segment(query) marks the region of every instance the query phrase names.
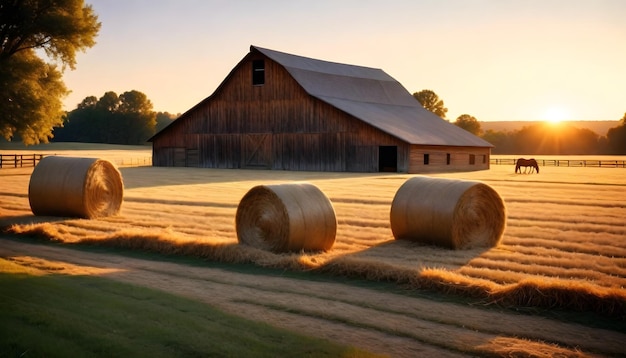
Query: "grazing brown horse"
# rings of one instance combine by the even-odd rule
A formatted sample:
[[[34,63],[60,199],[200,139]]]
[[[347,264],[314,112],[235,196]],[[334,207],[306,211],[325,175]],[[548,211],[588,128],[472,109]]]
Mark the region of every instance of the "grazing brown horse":
[[[527,167],[531,167],[531,169],[530,173],[532,173],[534,167],[537,173],[539,173],[539,167],[537,162],[534,158],[528,159],[521,158],[517,160],[515,170],[516,173],[521,173],[521,167],[525,167],[524,172],[525,174],[526,172]]]

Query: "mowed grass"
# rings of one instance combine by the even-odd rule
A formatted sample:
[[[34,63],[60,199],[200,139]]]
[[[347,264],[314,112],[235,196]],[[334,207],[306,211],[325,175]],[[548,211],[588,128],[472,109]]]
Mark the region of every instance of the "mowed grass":
[[[200,302],[133,285],[125,284],[94,275],[48,274],[54,267],[43,270],[0,258],[0,357],[7,357],[193,357],[241,357],[245,356],[266,357],[288,356],[301,357],[339,357],[374,356],[369,353],[318,339],[295,334],[260,322],[255,322],[224,313]]]
[[[297,270],[316,270],[332,274],[395,282],[414,288],[427,288],[473,297],[487,304],[496,303],[508,306],[560,308],[598,312],[623,319],[626,315],[626,231],[624,224],[626,213],[626,172],[621,168],[586,168],[542,167],[541,174],[514,174],[514,167],[493,165],[491,170],[467,173],[434,174],[438,177],[480,180],[493,187],[504,199],[507,209],[507,225],[502,242],[498,247],[486,250],[455,251],[394,240],[389,226],[389,209],[396,191],[410,175],[388,174],[325,173],[142,167],[122,168],[125,186],[125,197],[120,216],[97,220],[33,217],[28,204],[29,169],[0,171],[1,187],[0,224],[13,234],[41,237],[59,242],[103,245],[175,255],[195,256],[222,262],[250,262],[258,265]],[[333,202],[338,221],[337,237],[332,250],[324,253],[274,254],[237,244],[234,217],[240,199],[254,185],[306,181],[317,185]]]

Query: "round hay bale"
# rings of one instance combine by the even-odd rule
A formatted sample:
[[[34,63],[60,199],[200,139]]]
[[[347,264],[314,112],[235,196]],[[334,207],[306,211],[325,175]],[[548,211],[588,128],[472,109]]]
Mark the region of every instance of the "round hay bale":
[[[64,216],[90,218],[110,216],[119,213],[123,196],[123,184],[121,175],[114,165],[108,161],[95,158],[85,158],[49,156],[43,158],[34,169],[30,179],[29,188],[29,199],[31,210],[35,215],[52,216]]]
[[[504,230],[506,221],[505,204],[497,192],[489,186],[483,183],[472,181],[425,177],[413,177],[405,182],[397,191],[392,203],[390,218],[391,228],[395,239],[403,239],[441,246],[453,249],[467,249],[477,247],[492,247],[498,245]]]
[[[331,202],[322,191],[312,184],[304,183],[291,183],[274,185],[261,185],[254,187],[247,192],[239,203],[236,214],[236,229],[239,242],[258,248],[275,252],[282,252],[306,250],[328,250],[334,245],[337,223],[334,209]]]

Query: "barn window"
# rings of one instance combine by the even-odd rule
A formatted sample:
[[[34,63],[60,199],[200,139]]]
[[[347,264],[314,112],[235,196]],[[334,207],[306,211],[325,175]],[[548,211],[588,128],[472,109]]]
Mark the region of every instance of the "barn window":
[[[446,155],[446,164],[449,165],[451,164],[451,155],[452,154],[448,153]]]
[[[265,67],[264,60],[254,60],[252,63],[252,84],[255,85],[264,85],[265,81]]]
[[[424,158],[423,159],[424,165],[428,165],[429,163],[429,154],[424,154]]]
[[[482,158],[483,159],[482,162],[484,164],[486,164],[487,159],[486,161],[487,156],[485,155],[483,155]]]
[[[470,154],[469,157],[469,164],[471,165],[475,165],[475,156],[474,154]]]

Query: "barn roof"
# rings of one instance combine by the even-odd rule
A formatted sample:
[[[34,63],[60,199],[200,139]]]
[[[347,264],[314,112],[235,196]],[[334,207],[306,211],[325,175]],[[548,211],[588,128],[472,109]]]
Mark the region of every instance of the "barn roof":
[[[259,52],[284,67],[308,94],[337,108],[391,135],[411,144],[457,146],[492,147],[490,143],[442,119],[426,109],[396,80],[380,69],[324,61],[276,51],[255,46],[251,46],[250,50]]]

